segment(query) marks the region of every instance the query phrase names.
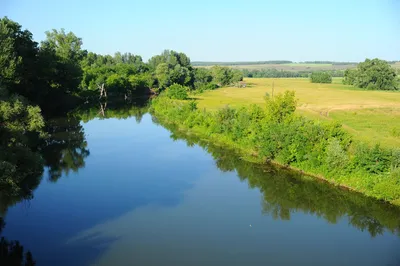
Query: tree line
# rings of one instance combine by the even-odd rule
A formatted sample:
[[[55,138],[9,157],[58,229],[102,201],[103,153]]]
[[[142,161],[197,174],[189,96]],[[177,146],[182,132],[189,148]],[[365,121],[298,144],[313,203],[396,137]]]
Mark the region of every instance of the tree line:
[[[64,171],[75,171],[84,165],[84,158],[89,155],[83,131],[78,119],[70,118],[60,127],[54,118],[86,102],[98,102],[100,94],[103,98],[122,99],[129,102],[131,98],[152,93],[159,93],[172,86],[177,87],[185,92],[197,90],[202,91],[232,84],[239,82],[243,77],[241,72],[227,67],[217,66],[207,69],[196,69],[191,66],[190,59],[183,53],[168,50],[151,58],[148,62],[144,62],[140,56],[127,53],[122,54],[118,52],[113,55],[101,55],[81,49],[83,41],[73,33],[54,29],[46,33],[46,39],[39,43],[35,42],[31,33],[16,22],[5,17],[0,19],[0,186],[1,190],[11,194],[28,196],[32,185],[30,180],[37,180],[42,176],[44,166],[49,167],[50,179],[57,180]],[[68,139],[59,139],[59,132],[65,132]]]
[[[191,64],[194,66],[212,66],[216,65],[225,66],[230,66],[249,65],[255,65],[274,64],[289,64],[294,62],[287,60],[269,60],[267,61],[250,61],[230,62],[221,62],[201,61],[196,61]]]
[[[320,71],[315,71],[311,70],[305,71],[289,71],[285,70],[269,69],[251,70],[253,69],[244,69],[242,70],[244,78],[245,77],[252,78],[307,78],[311,75],[316,72],[322,72]],[[326,70],[328,71],[323,71],[328,74],[332,77],[344,77],[344,70]]]

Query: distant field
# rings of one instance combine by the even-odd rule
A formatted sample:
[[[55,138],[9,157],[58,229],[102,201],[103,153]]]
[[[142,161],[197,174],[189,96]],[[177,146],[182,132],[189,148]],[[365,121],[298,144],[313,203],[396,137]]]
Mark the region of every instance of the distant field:
[[[359,139],[372,143],[380,142],[385,146],[395,146],[400,147],[400,92],[366,91],[355,89],[351,86],[343,85],[340,78],[334,78],[333,84],[320,84],[310,83],[308,79],[302,79],[298,78],[294,79],[284,78],[286,79],[253,78],[255,79],[245,79],[247,86],[246,88],[223,88],[213,91],[208,91],[195,97],[199,100],[199,107],[214,110],[226,105],[235,106],[248,105],[252,103],[262,105],[264,104],[264,97],[266,93],[272,94],[272,84],[274,84],[274,94],[289,90],[295,90],[298,101],[298,108],[297,112],[313,119],[326,120],[333,119],[341,122],[347,130]]]

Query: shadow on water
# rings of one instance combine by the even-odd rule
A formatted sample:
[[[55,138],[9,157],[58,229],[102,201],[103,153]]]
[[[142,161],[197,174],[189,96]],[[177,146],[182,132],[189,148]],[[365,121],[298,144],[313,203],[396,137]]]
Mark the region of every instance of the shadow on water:
[[[346,218],[350,225],[362,231],[368,231],[372,238],[387,231],[400,236],[400,208],[362,195],[358,193],[345,190],[300,174],[289,170],[280,168],[273,165],[260,165],[241,160],[234,151],[219,147],[200,139],[192,134],[178,130],[175,126],[162,123],[163,126],[172,132],[171,138],[175,140],[184,140],[189,147],[198,145],[212,155],[218,168],[223,172],[235,171],[241,180],[248,182],[249,187],[259,189],[263,196],[261,210],[263,214],[270,215],[275,219],[288,220],[292,219],[292,213],[299,212],[315,215],[324,219],[332,224],[338,223],[340,219]],[[152,119],[156,123],[161,123],[156,119]]]

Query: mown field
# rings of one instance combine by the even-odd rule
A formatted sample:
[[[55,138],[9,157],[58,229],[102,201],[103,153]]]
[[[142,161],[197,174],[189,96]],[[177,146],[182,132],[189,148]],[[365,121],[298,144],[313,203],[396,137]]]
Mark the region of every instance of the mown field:
[[[254,104],[263,105],[266,93],[272,95],[272,87],[275,94],[288,90],[295,90],[298,101],[298,105],[297,112],[313,119],[324,120],[335,120],[340,121],[347,130],[356,138],[367,142],[371,144],[380,143],[384,146],[389,147],[400,147],[400,92],[372,91],[367,91],[356,89],[351,86],[343,85],[340,78],[335,78],[332,84],[320,84],[310,83],[309,79],[289,79],[255,78],[253,79],[244,79],[248,86],[244,88],[229,87],[206,92],[194,97],[199,100],[199,107],[214,110],[222,107],[226,105],[235,106]]]

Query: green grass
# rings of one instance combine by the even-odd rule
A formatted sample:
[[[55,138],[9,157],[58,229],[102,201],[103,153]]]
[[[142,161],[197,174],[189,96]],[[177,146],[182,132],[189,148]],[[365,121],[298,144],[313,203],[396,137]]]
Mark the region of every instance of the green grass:
[[[260,79],[245,79],[247,86],[246,88],[234,88],[236,87],[223,88],[213,91],[208,91],[200,95],[195,96],[199,101],[199,108],[205,108],[211,110],[215,110],[226,105],[235,106],[239,106],[253,104],[264,105],[264,97],[266,93],[272,94],[272,85],[274,85],[274,94],[289,90],[295,90],[298,101],[298,107],[297,112],[306,116],[312,119],[327,120],[333,119],[342,122],[345,128],[356,138],[371,143],[381,142],[383,146],[390,147],[400,147],[400,137],[396,136],[400,126],[400,92],[374,91],[368,91],[357,89],[351,86],[343,85],[340,78],[334,78],[332,84],[318,84],[312,83],[307,79],[294,78],[280,79],[258,78]]]

